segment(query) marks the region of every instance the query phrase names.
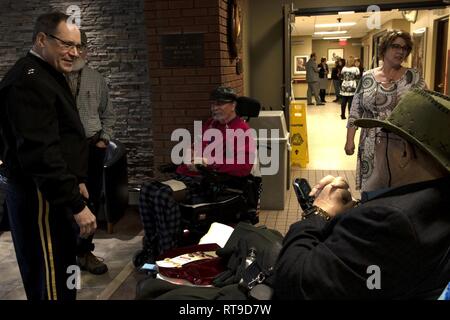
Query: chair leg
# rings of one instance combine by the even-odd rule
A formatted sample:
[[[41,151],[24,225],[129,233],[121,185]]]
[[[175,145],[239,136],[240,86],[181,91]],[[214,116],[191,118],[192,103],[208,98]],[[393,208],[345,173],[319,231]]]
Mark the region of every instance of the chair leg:
[[[107,225],[107,232],[108,234],[112,234],[114,232],[113,230],[114,226],[113,223],[108,222]]]

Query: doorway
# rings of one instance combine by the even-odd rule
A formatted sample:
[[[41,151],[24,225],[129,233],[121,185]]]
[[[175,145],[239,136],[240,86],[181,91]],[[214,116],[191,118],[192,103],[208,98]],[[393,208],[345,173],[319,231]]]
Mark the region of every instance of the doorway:
[[[437,21],[436,32],[436,52],[435,69],[434,90],[441,93],[445,93],[446,72],[447,68],[446,64],[447,62],[447,49],[448,27],[449,18],[446,18],[441,20]]]

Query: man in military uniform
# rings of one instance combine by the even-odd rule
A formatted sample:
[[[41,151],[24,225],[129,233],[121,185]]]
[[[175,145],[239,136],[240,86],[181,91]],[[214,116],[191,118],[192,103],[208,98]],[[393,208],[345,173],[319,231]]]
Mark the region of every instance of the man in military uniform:
[[[33,47],[25,57],[18,60],[0,83],[0,124],[2,143],[1,158],[6,166],[5,173],[8,181],[6,198],[13,240],[23,282],[28,299],[54,300],[76,299],[75,281],[70,281],[73,277],[70,266],[76,266],[76,257],[75,252],[77,232],[73,229],[74,219],[79,228],[79,235],[87,237],[95,231],[96,227],[95,217],[85,204],[83,197],[89,197],[85,184],[87,168],[87,148],[84,130],[77,112],[76,104],[63,74],[71,71],[74,59],[78,56],[80,45],[80,31],[75,25],[68,23],[69,16],[58,12],[38,16],[33,35]]]

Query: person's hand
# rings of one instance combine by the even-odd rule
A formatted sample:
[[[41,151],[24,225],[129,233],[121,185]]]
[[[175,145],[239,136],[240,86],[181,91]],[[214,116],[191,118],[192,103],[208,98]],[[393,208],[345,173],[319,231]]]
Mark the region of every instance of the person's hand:
[[[354,206],[355,202],[352,197],[349,191],[349,186],[347,182],[341,177],[336,177],[329,175],[320,180],[320,182],[312,188],[310,196],[315,196],[314,204],[324,210],[328,213],[330,217],[333,217],[340,213],[341,213]]]
[[[80,183],[79,186],[80,193],[85,199],[89,199],[89,194],[86,186],[85,183]]]
[[[347,155],[353,155],[355,150],[355,146],[354,141],[347,141],[345,145],[345,148],[344,148]]]
[[[107,148],[107,144],[102,140],[100,140],[96,143],[96,147],[104,149]]]
[[[197,158],[193,158],[191,163],[189,164],[187,164],[187,166],[190,171],[194,171],[196,172],[199,170],[196,168],[196,164],[197,165],[207,166],[207,159],[205,158],[201,158],[195,157]]]
[[[86,238],[94,233],[97,227],[96,221],[96,217],[95,217],[87,206],[85,206],[85,208],[80,212],[74,215],[75,220],[78,225],[80,229],[80,237],[82,238]]]

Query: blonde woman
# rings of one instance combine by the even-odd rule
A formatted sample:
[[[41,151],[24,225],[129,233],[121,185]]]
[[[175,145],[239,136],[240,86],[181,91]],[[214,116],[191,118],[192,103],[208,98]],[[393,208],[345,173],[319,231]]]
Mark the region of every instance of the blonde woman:
[[[357,80],[360,74],[359,69],[354,64],[354,57],[350,56],[348,59],[341,72],[342,80],[340,94],[342,98],[341,105],[341,119],[346,119],[345,114],[345,110],[347,104],[350,115],[350,109],[352,104],[353,98],[357,88]]]

